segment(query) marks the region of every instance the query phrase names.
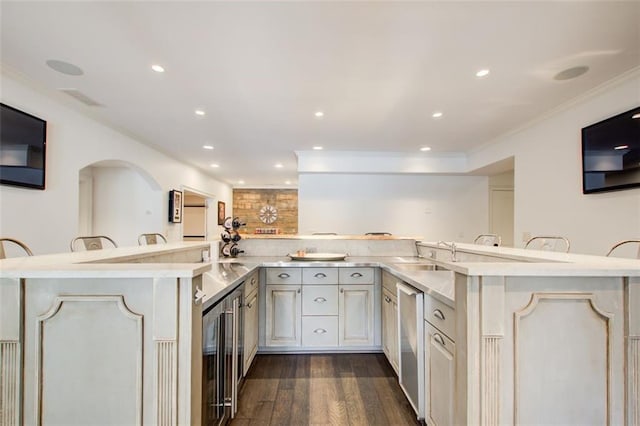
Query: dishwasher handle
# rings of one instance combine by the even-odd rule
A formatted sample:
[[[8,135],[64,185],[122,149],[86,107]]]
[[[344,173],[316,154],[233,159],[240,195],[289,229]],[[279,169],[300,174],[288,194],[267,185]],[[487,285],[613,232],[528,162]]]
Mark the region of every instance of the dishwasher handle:
[[[396,285],[398,290],[403,292],[404,293],[409,296],[413,296],[419,294],[419,292],[411,287],[405,285],[400,283],[397,283]]]

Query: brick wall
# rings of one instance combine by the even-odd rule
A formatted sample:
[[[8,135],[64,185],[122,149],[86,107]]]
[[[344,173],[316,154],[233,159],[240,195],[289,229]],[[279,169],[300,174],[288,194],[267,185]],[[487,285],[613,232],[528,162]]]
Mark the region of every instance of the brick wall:
[[[278,228],[280,234],[297,234],[298,230],[298,191],[294,189],[233,189],[233,210],[234,216],[240,217],[248,225],[240,230],[244,233],[252,234],[256,232],[256,228]],[[259,217],[260,209],[267,204],[277,208],[277,217],[276,221],[270,224],[266,224],[261,221]]]

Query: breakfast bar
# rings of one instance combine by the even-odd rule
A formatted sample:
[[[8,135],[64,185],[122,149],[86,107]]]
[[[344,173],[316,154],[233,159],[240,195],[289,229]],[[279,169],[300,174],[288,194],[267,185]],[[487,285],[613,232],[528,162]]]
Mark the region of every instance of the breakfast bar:
[[[416,415],[432,423],[490,425],[508,423],[618,424],[639,425],[640,269],[637,261],[462,244],[458,244],[455,263],[450,249],[440,244],[406,239],[313,238],[259,238],[242,241],[246,257],[205,261],[216,243],[182,243],[33,257],[0,261],[0,335],[2,384],[0,391],[2,425],[62,423],[91,424],[96,417],[118,424],[198,425],[202,423],[203,314],[255,276],[251,291],[258,299],[256,349],[259,353],[366,352],[385,352],[401,380],[403,345],[422,343],[419,369],[421,390],[415,404]],[[398,288],[410,288],[424,296],[415,343],[398,339],[400,315],[389,315],[388,305],[401,297]],[[304,261],[287,256],[298,249],[351,253],[341,261]],[[307,302],[309,294],[330,311],[317,313]],[[253,324],[245,318],[245,330]],[[250,369],[250,358],[243,370]]]

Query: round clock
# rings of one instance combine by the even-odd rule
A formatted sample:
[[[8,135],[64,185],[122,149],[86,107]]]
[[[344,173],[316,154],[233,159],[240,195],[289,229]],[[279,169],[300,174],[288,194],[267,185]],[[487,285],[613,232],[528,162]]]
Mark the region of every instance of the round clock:
[[[259,217],[262,222],[266,224],[271,224],[277,220],[277,210],[274,206],[268,205],[266,205],[261,208],[259,213]]]

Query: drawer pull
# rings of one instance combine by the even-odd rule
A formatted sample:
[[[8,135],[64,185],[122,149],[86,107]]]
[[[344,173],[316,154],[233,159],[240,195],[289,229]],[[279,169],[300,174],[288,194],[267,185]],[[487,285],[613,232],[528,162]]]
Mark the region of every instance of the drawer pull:
[[[327,299],[323,297],[317,297],[313,300],[318,303],[323,303],[327,301]]]
[[[433,336],[434,340],[438,343],[443,346],[446,346],[445,342],[443,338],[440,334],[436,333]]]
[[[326,274],[325,274],[321,272],[314,274],[314,277],[319,278],[325,278],[327,277]]]
[[[437,318],[441,320],[445,320],[445,317],[442,311],[438,309],[436,309],[433,311],[433,315]]]
[[[251,285],[255,285],[256,283],[256,278],[252,278],[251,281]]]
[[[246,304],[248,305],[246,305],[249,309],[253,308],[254,304],[257,300],[257,296],[253,296],[255,297],[251,300],[252,301]]]
[[[290,278],[290,275],[287,273],[283,273],[285,272],[278,274],[278,277],[283,279]]]
[[[351,277],[356,278],[360,278],[364,276],[362,274],[358,272],[355,272],[351,274]]]
[[[391,301],[391,299],[387,296],[386,295],[384,299],[386,303],[390,303]]]
[[[319,334],[323,334],[327,333],[327,330],[322,328],[319,328],[314,330],[314,333]]]

